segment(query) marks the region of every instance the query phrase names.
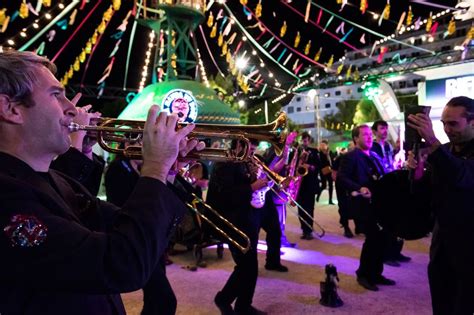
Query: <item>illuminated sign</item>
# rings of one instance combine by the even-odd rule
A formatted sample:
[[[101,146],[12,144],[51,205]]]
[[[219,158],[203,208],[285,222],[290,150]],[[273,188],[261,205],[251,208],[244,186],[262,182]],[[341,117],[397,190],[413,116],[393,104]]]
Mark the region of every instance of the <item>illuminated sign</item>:
[[[434,108],[443,108],[446,103],[452,98],[458,96],[466,96],[474,99],[474,75],[469,75],[467,76],[453,77],[441,79],[433,80],[426,80],[426,105],[432,106]]]
[[[181,89],[176,89],[169,91],[163,99],[162,106],[163,111],[170,113],[177,113],[179,118],[178,122],[187,122],[191,123],[195,121],[197,117],[197,103],[191,92]]]

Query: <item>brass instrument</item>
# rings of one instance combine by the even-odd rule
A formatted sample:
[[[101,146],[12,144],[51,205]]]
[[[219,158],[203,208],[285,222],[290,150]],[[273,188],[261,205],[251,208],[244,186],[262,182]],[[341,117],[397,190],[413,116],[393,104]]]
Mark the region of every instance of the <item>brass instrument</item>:
[[[205,138],[215,137],[228,139],[243,140],[244,144],[244,150],[239,154],[234,153],[231,149],[212,148],[207,147],[200,151],[188,154],[185,158],[221,161],[228,161],[241,162],[249,159],[250,140],[257,140],[269,142],[274,148],[277,155],[281,154],[285,146],[287,118],[286,114],[281,112],[275,121],[265,125],[234,125],[212,124],[196,124],[194,129],[188,137]],[[95,125],[79,125],[73,122],[69,127],[71,132],[83,130],[93,133],[97,133],[98,144],[106,151],[127,157],[131,159],[142,159],[142,153],[140,141],[142,140],[145,121],[131,120],[124,120],[109,118],[99,118],[94,121]],[[124,149],[117,146],[123,143],[138,143],[138,145],[130,146]],[[181,128],[187,124],[178,122],[177,128]]]
[[[205,221],[228,242],[238,248],[242,253],[246,253],[250,249],[251,243],[247,235],[230,222],[194,193],[193,194],[194,188],[191,183],[189,178],[185,176],[186,170],[177,175],[176,176],[176,180],[182,187],[181,189],[174,185],[169,186],[174,192],[183,202],[189,209],[196,213],[199,218]],[[212,220],[197,207],[200,204],[205,207],[215,217],[214,221]],[[223,230],[224,226],[228,228],[240,238],[241,242],[238,241]]]
[[[280,192],[283,192],[293,205],[300,209],[304,213],[308,216],[311,217],[307,211],[295,200],[290,192],[288,192],[286,186],[294,179],[290,176],[284,177],[271,170],[263,161],[256,156],[252,156],[253,163],[254,163],[260,167],[264,173],[270,180],[276,184]],[[321,233],[316,233],[318,237],[322,238],[325,234],[324,228],[320,225],[313,219],[314,224],[321,230]],[[303,222],[309,227],[313,229],[312,225],[309,224],[305,219],[301,217],[297,214]],[[274,187],[269,188],[278,196],[280,196],[278,191],[276,191]]]
[[[186,205],[197,214],[200,218],[204,220],[216,231],[227,241],[229,242],[245,254],[250,248],[251,243],[249,237],[229,221],[221,215],[214,209],[193,193],[191,193],[193,200],[190,202],[185,202]],[[201,204],[214,214],[218,218],[222,221],[222,224],[227,226],[236,233],[243,239],[243,243],[241,244],[218,226],[219,225],[215,223],[205,215],[199,211],[197,205]]]

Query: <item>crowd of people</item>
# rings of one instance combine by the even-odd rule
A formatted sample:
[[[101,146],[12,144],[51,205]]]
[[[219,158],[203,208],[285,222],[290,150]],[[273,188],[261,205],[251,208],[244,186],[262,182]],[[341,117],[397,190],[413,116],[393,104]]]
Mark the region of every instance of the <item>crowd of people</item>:
[[[206,202],[249,237],[250,245],[248,252],[228,244],[236,267],[213,300],[222,314],[266,314],[252,304],[258,276],[257,244],[261,228],[266,232],[267,247],[265,269],[275,272],[290,272],[280,261],[280,248],[298,246],[287,239],[285,232],[286,204],[297,205],[302,241],[311,241],[315,236],[315,208],[324,189],[328,189],[329,204],[334,204],[333,191],[335,186],[343,235],[348,238],[354,237],[348,221],[354,220],[356,234],[364,234],[365,238],[356,275],[358,283],[367,290],[378,291],[378,285],[396,285],[394,281],[383,276],[383,265],[399,266],[411,258],[402,254],[403,241],[381,225],[371,198],[378,181],[386,174],[397,171],[402,165],[394,161],[395,150],[388,140],[388,122],[376,121],[372,126],[360,125],[352,129],[352,145],[336,154],[330,151],[328,141],[324,140],[315,148],[310,133],[301,133],[301,143],[290,139],[279,157],[273,151],[257,152],[258,141],[233,140],[230,149],[236,156],[246,149],[251,159],[242,163],[216,162],[209,166],[203,161],[184,176],[191,188],[176,184],[183,175],[179,171],[190,161],[185,159],[189,152],[202,150],[206,143],[187,137],[195,125],[176,129],[178,116],[159,112],[158,106],[151,106],[141,135],[132,136],[124,145],[141,147],[142,160],[119,157],[107,164],[91,150],[97,140],[94,134],[83,131],[71,132],[71,122],[88,125],[101,115],[88,106],[77,107],[80,95],[68,100],[64,88],[55,77],[55,66],[47,59],[28,52],[7,51],[0,53],[0,150],[0,198],[1,250],[3,254],[0,263],[0,314],[125,314],[120,293],[144,289],[143,314],[174,314],[178,303],[166,275],[166,253],[176,228],[188,210],[184,203],[190,190],[202,197],[202,189],[207,189]],[[425,202],[433,205],[434,226],[428,273],[434,314],[473,314],[474,308],[472,301],[474,277],[471,264],[474,260],[473,239],[474,214],[471,197],[474,192],[474,100],[457,96],[448,102],[442,114],[442,121],[450,142],[442,145],[434,134],[431,121],[426,114],[409,115],[407,125],[417,131],[423,141],[417,156],[410,151],[404,168],[411,170],[413,186],[428,177],[433,193]],[[107,203],[97,198],[102,176],[105,180]],[[277,175],[288,180],[275,182]]]

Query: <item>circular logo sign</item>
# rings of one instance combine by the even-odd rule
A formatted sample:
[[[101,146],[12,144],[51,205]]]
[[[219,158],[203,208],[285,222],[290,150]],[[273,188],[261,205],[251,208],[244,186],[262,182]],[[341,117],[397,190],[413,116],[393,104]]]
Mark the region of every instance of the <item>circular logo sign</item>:
[[[191,92],[185,90],[179,89],[175,89],[168,92],[164,98],[162,102],[162,110],[171,113],[176,113],[179,118],[179,122],[184,122],[191,123],[195,121],[198,113],[197,108],[197,103]]]

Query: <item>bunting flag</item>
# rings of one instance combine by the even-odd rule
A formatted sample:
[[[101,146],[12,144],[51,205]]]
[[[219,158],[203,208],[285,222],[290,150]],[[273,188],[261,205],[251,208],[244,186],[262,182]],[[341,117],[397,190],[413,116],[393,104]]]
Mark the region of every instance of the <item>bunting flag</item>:
[[[430,30],[430,35],[433,36],[434,36],[436,32],[439,25],[439,24],[436,20],[435,24],[434,22]]]
[[[258,4],[256,6],[255,11],[255,15],[258,19],[259,18],[262,16],[262,7],[261,0],[259,0]]]
[[[388,20],[389,20],[390,16],[390,11],[391,7],[389,2],[388,1],[384,9],[382,14],[383,18],[383,19]]]
[[[363,44],[367,43],[366,42],[365,37],[365,33],[363,33],[362,36],[361,36],[359,41]]]
[[[431,11],[427,20],[425,28],[426,32],[430,32],[432,25],[433,21],[432,17],[432,13]]]
[[[320,9],[317,19],[316,24],[319,25],[322,15],[323,11],[324,10]]]
[[[344,65],[342,62],[337,68],[336,70],[336,74],[338,75],[342,72]]]
[[[322,47],[320,47],[314,58],[314,61],[318,62],[320,58],[322,51]]]
[[[360,11],[363,13],[361,14],[365,14],[366,11],[368,7],[368,0],[361,0],[360,5]]]
[[[20,18],[24,19],[28,18],[29,14],[29,9],[27,3],[26,5],[26,0],[23,0],[23,1],[20,6],[19,10],[19,14]]]
[[[308,24],[310,12],[311,6],[311,0],[307,0],[307,4],[305,14],[304,20],[306,24],[307,22]]]
[[[388,50],[388,47],[384,46],[383,45],[380,49],[380,53],[377,59],[377,63],[381,64],[383,62],[383,58],[385,54]]]
[[[332,14],[325,26],[323,30],[322,29],[323,34],[325,32],[327,28],[330,24],[334,18],[334,14],[333,16]]]
[[[417,17],[419,18],[415,21],[414,26],[414,30],[418,30],[420,29],[421,21],[421,17]]]
[[[346,78],[347,80],[350,79],[352,70],[352,63],[347,70],[346,73]]]
[[[345,33],[344,27],[345,23],[343,20],[337,29],[336,29],[335,33],[343,32],[342,33],[342,34],[346,34]]]
[[[360,74],[358,68],[359,67],[356,67],[354,73],[354,80],[358,81],[360,78]]]
[[[332,66],[334,61],[334,57],[332,54],[329,60],[326,65],[327,68],[330,69],[331,69]]]
[[[216,37],[217,33],[217,21],[213,26],[210,34],[210,38],[212,38]]]
[[[412,24],[413,18],[413,14],[411,6],[409,6],[409,8],[406,19],[406,26],[410,26]]]
[[[311,47],[311,40],[309,40],[305,47],[304,51],[305,55],[308,55],[310,51]]]
[[[352,32],[354,30],[353,26],[339,41],[339,43],[340,43],[344,42],[347,38]]]
[[[294,41],[294,48],[298,48],[298,47],[300,43],[301,35],[300,37],[300,32],[298,31]]]
[[[51,7],[51,0],[43,0],[41,1],[42,5],[44,5],[45,7],[49,7],[47,8]]]
[[[210,29],[213,25],[214,21],[214,17],[212,11],[210,11],[209,14],[207,22],[207,25]]]
[[[287,30],[287,25],[286,21],[284,21],[282,26],[280,30],[280,36],[282,39],[285,35]]]
[[[446,31],[447,35],[445,37],[452,35],[456,30],[456,26],[454,16],[453,16],[450,21],[448,25],[447,32]]]
[[[406,12],[403,12],[400,17],[399,21],[397,25],[396,30],[398,32],[400,31],[401,27],[403,24],[406,14]]]
[[[69,19],[69,25],[73,25],[75,22],[76,17],[77,13],[77,9],[74,9],[74,10],[70,16]]]

